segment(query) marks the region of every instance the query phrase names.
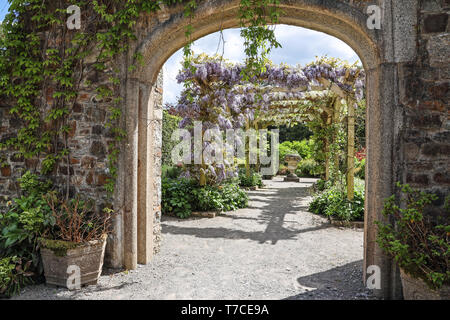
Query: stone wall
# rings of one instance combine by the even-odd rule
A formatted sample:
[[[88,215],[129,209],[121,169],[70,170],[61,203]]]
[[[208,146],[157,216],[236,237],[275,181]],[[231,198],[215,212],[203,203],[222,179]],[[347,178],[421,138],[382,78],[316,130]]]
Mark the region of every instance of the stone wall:
[[[0,210],[6,206],[6,202],[12,197],[18,194],[17,178],[20,177],[20,172],[28,168],[32,169],[33,165],[30,161],[25,162],[25,159],[16,152],[9,152],[5,150],[0,152]],[[20,126],[20,121],[9,114],[10,106],[4,102],[0,102],[0,142],[4,143],[11,138]]]
[[[80,86],[79,95],[76,102],[70,109],[67,123],[70,129],[66,142],[61,136],[55,143],[59,144],[59,150],[67,143],[67,147],[70,151],[69,155],[58,162],[53,171],[47,175],[61,192],[69,191],[70,198],[79,194],[96,199],[97,208],[100,208],[110,201],[104,187],[107,182],[108,176],[107,156],[109,145],[115,140],[111,131],[107,126],[109,114],[110,101],[99,100],[89,81],[94,81],[100,84],[106,82],[110,74],[96,71],[91,64],[87,63],[84,78]],[[0,152],[0,157],[3,161],[0,178],[0,196],[6,197],[17,196],[18,192],[17,180],[25,171],[30,170],[31,172],[40,171],[43,158],[25,159],[12,150],[5,150]],[[9,113],[10,107],[5,103],[0,106],[0,141],[4,142],[14,135],[16,131],[20,128],[21,122]],[[45,94],[45,106],[53,104],[52,92],[50,87]]]
[[[402,177],[405,182],[423,190],[437,193],[439,197],[430,213],[435,216],[448,214],[443,211],[444,197],[450,193],[450,112],[449,105],[450,97],[449,93],[450,73],[450,22],[448,18],[450,7],[450,0],[440,1],[420,1],[418,27],[417,58],[414,63],[405,64],[400,66],[400,74],[403,78],[403,87],[401,91],[401,103],[404,109],[406,119],[402,133],[402,139],[404,150],[404,164],[406,177]]]

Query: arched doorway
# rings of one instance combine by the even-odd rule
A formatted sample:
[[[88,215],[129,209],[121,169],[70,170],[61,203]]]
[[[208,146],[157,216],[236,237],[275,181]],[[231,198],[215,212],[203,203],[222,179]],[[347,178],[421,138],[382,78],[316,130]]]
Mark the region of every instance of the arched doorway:
[[[158,75],[165,61],[186,43],[185,26],[191,23],[194,29],[193,40],[219,30],[239,26],[238,14],[239,0],[223,0],[219,1],[204,1],[199,6],[192,21],[184,17],[181,6],[172,9],[164,15],[143,17],[137,24],[138,38],[127,56],[122,57],[122,94],[125,104],[125,124],[128,135],[121,154],[117,187],[116,208],[122,208],[122,216],[116,221],[115,230],[109,249],[110,263],[115,266],[123,266],[128,269],[134,269],[138,263],[146,264],[157,250],[159,237],[158,218],[160,210],[161,107],[161,84]],[[283,14],[279,23],[303,27],[327,33],[342,40],[352,47],[361,58],[367,75],[367,131],[368,161],[367,165],[364,270],[373,264],[381,268],[381,287],[378,291],[379,295],[388,298],[397,298],[400,289],[396,270],[390,259],[386,258],[376,245],[375,221],[383,219],[381,215],[383,199],[392,194],[395,179],[393,173],[398,161],[394,152],[395,120],[392,110],[396,97],[395,86],[395,64],[385,62],[381,56],[384,51],[380,33],[366,28],[367,16],[361,6],[343,1],[282,1]],[[126,67],[132,64],[137,53],[142,54],[144,65],[131,73]]]

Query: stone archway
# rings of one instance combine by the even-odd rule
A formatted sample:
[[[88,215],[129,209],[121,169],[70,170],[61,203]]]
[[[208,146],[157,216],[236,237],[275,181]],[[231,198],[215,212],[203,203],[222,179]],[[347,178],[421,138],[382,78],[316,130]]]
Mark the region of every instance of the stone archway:
[[[381,211],[384,199],[393,193],[394,182],[401,176],[401,154],[394,151],[400,148],[397,136],[403,120],[397,106],[399,95],[399,81],[397,72],[398,64],[414,60],[416,30],[408,21],[415,19],[416,8],[407,1],[383,1],[383,26],[381,30],[368,30],[366,22],[368,17],[365,11],[367,5],[351,0],[305,0],[289,1],[281,1],[285,13],[280,19],[280,23],[304,27],[323,32],[341,39],[353,48],[362,60],[367,76],[367,127],[368,163],[367,167],[364,266],[375,265],[381,267],[381,288],[377,293],[384,298],[398,298],[401,294],[395,265],[381,253],[375,242],[374,220],[382,220]],[[158,75],[165,61],[185,43],[184,27],[191,22],[183,17],[181,5],[157,16],[144,16],[137,24],[138,39],[127,55],[122,57],[122,95],[125,100],[125,123],[128,135],[126,142],[123,146],[119,165],[120,169],[116,194],[116,208],[122,208],[121,216],[115,221],[115,230],[108,247],[108,262],[113,266],[134,269],[137,265],[149,262],[153,254],[159,250],[160,229],[159,225],[161,196],[160,173],[162,112],[161,107],[161,79]],[[237,15],[239,0],[201,1],[192,22],[195,31],[192,38],[196,39],[219,30],[239,26]],[[132,73],[127,72],[127,66],[132,64],[135,53],[143,54],[145,65]],[[405,20],[398,20],[395,14],[401,11],[406,13]]]
[[[401,298],[401,292],[396,265],[381,253],[375,242],[376,231],[373,221],[382,219],[381,212],[384,198],[394,193],[394,182],[399,181],[438,195],[438,199],[427,210],[427,215],[448,217],[443,200],[450,192],[450,141],[449,93],[450,73],[450,46],[449,1],[374,0],[370,3],[364,0],[280,0],[284,13],[279,23],[304,27],[323,32],[341,39],[353,48],[363,61],[367,76],[367,137],[368,149],[364,261],[366,266],[375,265],[381,267],[381,287],[377,292],[383,298]],[[161,106],[162,89],[159,71],[168,57],[185,44],[184,27],[192,22],[195,31],[192,38],[198,38],[219,30],[238,26],[237,14],[240,0],[201,0],[191,21],[184,17],[182,4],[158,14],[140,16],[135,26],[137,40],[115,62],[120,68],[120,94],[123,99],[122,127],[127,130],[127,139],[122,143],[114,198],[116,215],[113,234],[109,237],[106,263],[114,267],[136,268],[137,263],[147,263],[159,248],[160,229],[159,224],[161,195],[160,176],[162,111]],[[94,68],[95,57],[95,53],[82,62],[87,66],[78,96],[67,119],[70,126],[68,141],[72,153],[68,159],[57,164],[48,175],[57,187],[66,189],[69,195],[79,193],[99,200],[99,205],[108,200],[105,185],[110,175],[106,155],[111,136],[106,127],[110,103],[96,98],[95,87],[109,79],[110,69],[102,73]],[[23,169],[39,170],[43,158],[24,159],[15,149],[0,150],[0,197],[12,197],[16,191],[16,182]],[[10,111],[15,102],[2,100],[0,102],[0,142],[9,141],[22,126]],[[366,23],[368,18],[367,7],[373,4],[379,6],[381,13],[381,30],[368,30]],[[43,89],[39,98],[50,106],[55,101],[50,88]],[[135,53],[142,53],[145,64],[134,71],[128,71],[129,66],[135,65]]]

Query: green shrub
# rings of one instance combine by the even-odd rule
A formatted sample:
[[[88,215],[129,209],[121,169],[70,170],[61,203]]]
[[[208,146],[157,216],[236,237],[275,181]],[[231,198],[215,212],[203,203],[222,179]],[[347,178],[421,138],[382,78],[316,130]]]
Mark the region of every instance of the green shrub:
[[[424,216],[424,211],[429,204],[438,199],[437,195],[423,192],[412,188],[408,185],[397,184],[403,195],[400,199],[405,199],[405,206],[401,207],[396,203],[401,201],[394,195],[386,199],[383,211],[383,215],[390,221],[386,223],[377,221],[378,229],[377,242],[386,253],[394,258],[403,270],[414,277],[423,279],[431,289],[438,289],[445,284],[450,285],[450,273],[448,269],[450,252],[448,237],[450,233],[450,226],[446,217],[444,221]],[[450,213],[448,206],[449,196],[447,196],[445,208],[447,217]]]
[[[327,181],[320,179],[313,185],[313,190],[317,192],[322,191],[331,187],[331,181]]]
[[[222,198],[221,207],[216,209],[223,211],[233,211],[238,209],[248,207],[248,196],[246,192],[240,188],[235,184],[229,183],[218,187],[220,191]]]
[[[240,189],[237,184],[228,182],[218,186],[208,186],[201,187],[194,181],[186,179],[174,179],[164,178],[162,185],[162,210],[163,214],[173,213],[180,218],[186,218],[190,216],[193,211],[231,211],[246,207],[248,203],[248,197],[244,190]]]
[[[211,211],[221,207],[222,205],[222,196],[218,188],[214,186],[208,186],[208,185],[202,188],[199,187],[192,190],[193,195],[195,200],[197,200],[193,202],[195,203],[194,210],[203,211]]]
[[[49,207],[44,197],[50,192],[51,186],[51,182],[40,180],[37,175],[27,172],[19,180],[21,196],[10,201],[6,205],[6,209],[0,213],[0,294],[9,296],[17,293],[21,286],[31,282],[31,275],[36,277],[42,274],[43,270],[39,252],[38,238],[54,226],[55,220]]]
[[[14,295],[18,294],[22,287],[32,283],[30,276],[33,274],[27,271],[31,261],[27,262],[24,266],[22,263],[22,260],[15,256],[11,257],[7,257],[0,259],[0,297],[3,296],[10,297]]]
[[[182,172],[182,168],[177,166],[174,166],[162,165],[162,176],[163,180],[165,178],[175,179],[179,177]]]
[[[195,200],[195,210],[202,211],[210,211],[214,210],[219,211],[233,211],[241,208],[245,208],[248,204],[248,197],[244,190],[240,189],[237,185],[230,183],[217,186],[206,186],[202,188],[197,188],[193,190]]]
[[[309,206],[309,211],[316,214],[324,215],[328,217],[343,221],[364,221],[364,191],[359,188],[355,188],[354,200],[348,201],[346,192],[342,191],[342,187],[333,186],[317,194]]]
[[[247,177],[245,168],[240,168],[238,178],[239,176],[239,185],[242,187],[247,187],[245,188],[252,187],[263,187],[263,183],[261,174],[253,171],[252,169],[249,177]]]
[[[365,158],[360,161],[356,158],[355,159],[355,176],[361,179],[365,179],[365,168],[366,160]]]
[[[314,177],[320,174],[320,165],[313,159],[304,159],[299,162],[295,173],[299,176],[304,177]]]
[[[56,223],[51,210],[44,197],[49,192],[51,185],[49,182],[41,182],[36,175],[27,172],[19,179],[22,196],[9,202],[6,211],[0,213],[0,257],[18,256],[26,261],[31,260],[33,263],[33,267],[40,275],[42,268],[38,252],[38,246],[37,239]]]
[[[162,181],[162,213],[172,213],[176,215],[181,218],[186,218],[190,216],[192,212],[192,206],[191,204],[193,197],[192,191],[195,184],[190,180],[182,178],[176,179],[164,178]]]
[[[289,154],[297,153],[296,151],[291,148],[290,147],[291,142],[283,142],[283,143],[279,145],[279,162],[280,164],[284,164],[286,163],[285,160],[286,155]]]
[[[296,154],[300,155],[302,159],[308,159],[312,158],[312,151],[313,149],[312,144],[312,140],[305,140],[307,139],[300,141],[286,141],[280,144],[279,150],[279,154],[280,164],[284,163],[285,161],[285,156],[288,154]]]

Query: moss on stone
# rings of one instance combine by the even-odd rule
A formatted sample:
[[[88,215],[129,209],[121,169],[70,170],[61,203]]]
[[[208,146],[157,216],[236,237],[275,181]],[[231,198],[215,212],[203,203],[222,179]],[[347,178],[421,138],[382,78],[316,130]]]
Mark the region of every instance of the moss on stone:
[[[55,255],[59,257],[63,257],[67,255],[67,251],[78,247],[82,245],[82,243],[76,243],[67,241],[59,240],[55,240],[40,238],[39,241],[42,247],[51,250]]]

